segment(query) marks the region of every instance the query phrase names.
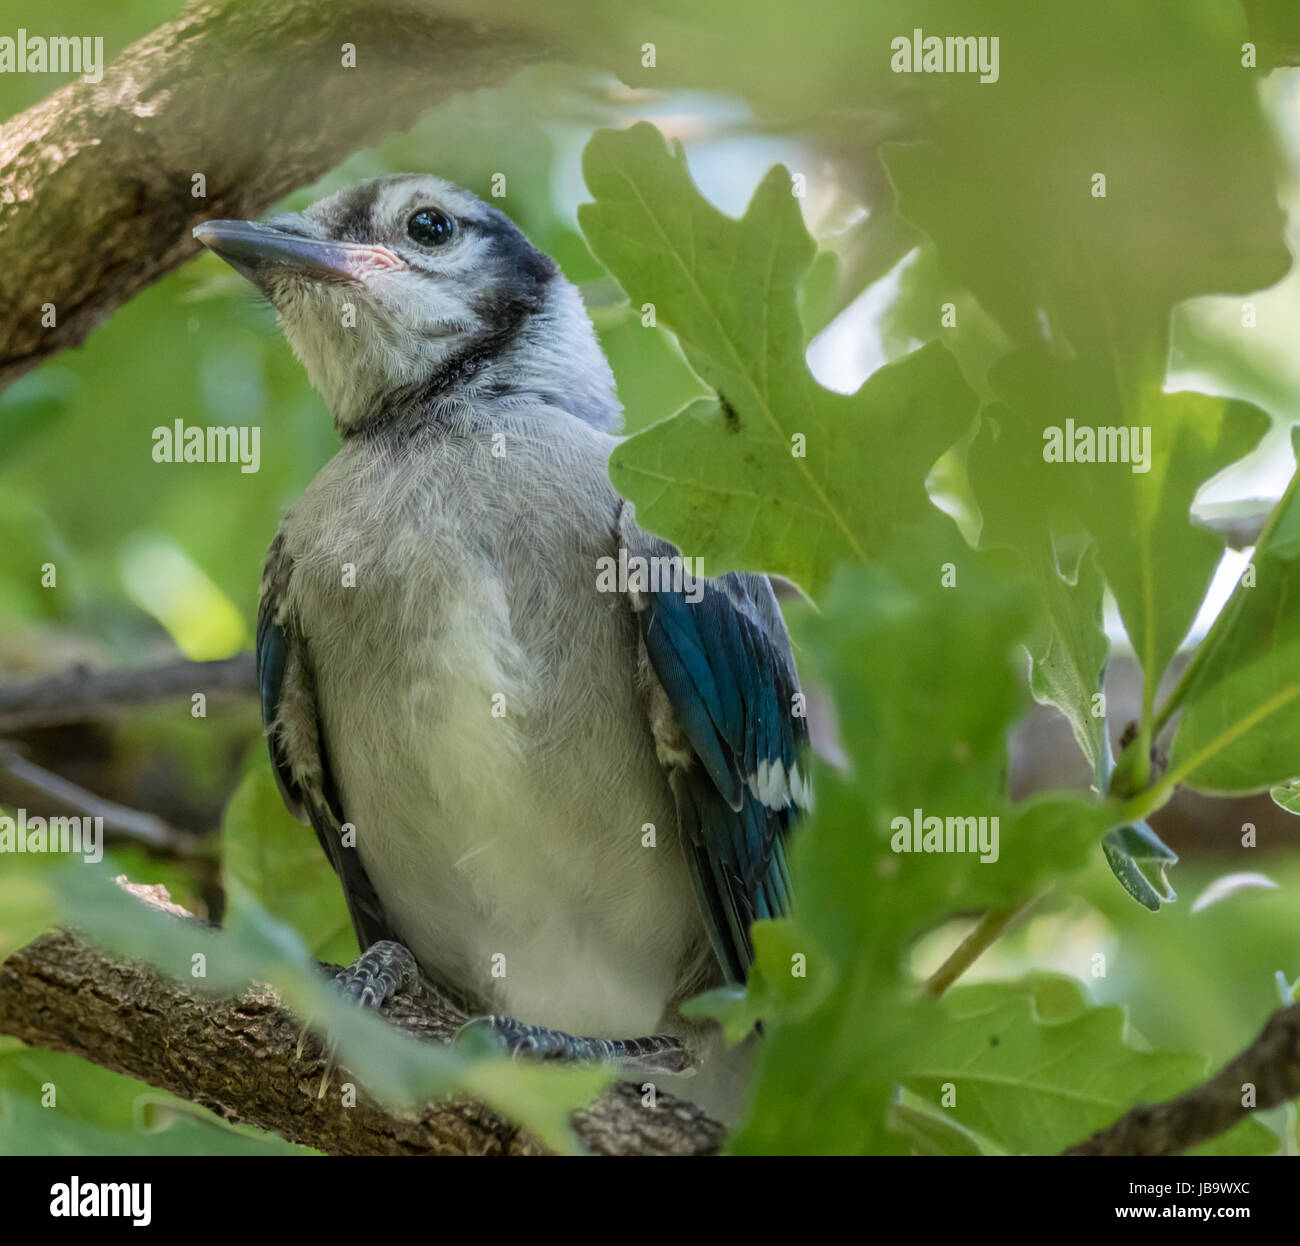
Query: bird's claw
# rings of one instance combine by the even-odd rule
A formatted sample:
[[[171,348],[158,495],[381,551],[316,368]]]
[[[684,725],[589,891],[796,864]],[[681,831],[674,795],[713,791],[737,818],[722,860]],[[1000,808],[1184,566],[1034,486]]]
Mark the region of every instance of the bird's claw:
[[[490,1039],[496,1046],[516,1059],[521,1058],[549,1060],[576,1059],[576,1055],[572,1049],[575,1037],[561,1032],[524,1024],[511,1018],[497,1015],[484,1015],[471,1019],[460,1028],[456,1037],[475,1041],[481,1036]]]
[[[364,1009],[377,1011],[398,992],[411,989],[418,980],[418,969],[412,953],[402,944],[389,940],[382,940],[368,947],[353,964],[343,969],[334,977],[332,985],[347,999]],[[325,1066],[316,1098],[323,1098],[337,1064],[337,1042],[325,1034],[321,1054]],[[309,1036],[315,1027],[314,1018],[307,1021],[300,1032],[295,1051],[295,1059],[301,1059]]]
[[[659,1034],[635,1039],[611,1039],[580,1036],[520,1022],[512,1018],[498,1015],[485,1015],[473,1019],[461,1027],[457,1037],[487,1035],[515,1059],[603,1063],[631,1072],[670,1074],[687,1072],[695,1066],[690,1051],[675,1036]]]

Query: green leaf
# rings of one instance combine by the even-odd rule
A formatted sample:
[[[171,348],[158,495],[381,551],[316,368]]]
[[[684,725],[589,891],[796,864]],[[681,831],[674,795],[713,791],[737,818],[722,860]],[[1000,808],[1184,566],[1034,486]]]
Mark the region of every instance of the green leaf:
[[[1115,1006],[1091,1007],[1077,984],[1070,1007],[1059,1000],[1044,1009],[1038,1001],[1041,985],[1028,993],[1020,983],[998,984],[954,989],[939,1005],[936,1021],[918,1040],[902,1084],[920,1097],[943,1109],[955,1125],[986,1138],[1010,1153],[1056,1153],[1110,1123],[1139,1102],[1157,1102],[1180,1093],[1205,1075],[1208,1063],[1203,1056],[1142,1051],[1128,1041],[1123,1011]],[[1277,1148],[1272,1133],[1257,1125],[1235,1139],[1220,1139],[1218,1153],[1259,1153]],[[1051,989],[1058,994],[1069,989],[1058,981]]]
[[[193,1112],[175,1110],[165,1125],[153,1129],[111,1130],[83,1120],[69,1118],[6,1090],[0,1090],[0,1155],[59,1155],[77,1158],[88,1156],[190,1155],[310,1155],[315,1153],[272,1134],[242,1133]]]
[[[836,297],[839,274],[839,260],[834,252],[818,251],[799,287],[797,298],[798,315],[803,332],[804,347],[837,315]]]
[[[1270,789],[1270,796],[1276,805],[1289,813],[1300,816],[1300,780],[1291,779]]]
[[[1162,903],[1171,903],[1178,899],[1166,876],[1166,870],[1178,861],[1177,855],[1163,843],[1147,823],[1140,821],[1116,828],[1108,833],[1102,844],[1107,861],[1116,877],[1134,899],[1150,911],[1158,911]]]
[[[1031,565],[1041,596],[1043,615],[1029,643],[1031,692],[1038,703],[1055,705],[1066,715],[1080,748],[1095,772],[1106,748],[1106,716],[1096,711],[1111,647],[1103,626],[1103,582],[1093,548],[1089,548],[1079,560],[1073,581],[1061,574],[1047,550],[1040,550],[1040,557]]]
[[[672,335],[657,327],[644,324],[640,311],[624,303],[614,308],[602,309],[592,315],[602,349],[616,377],[619,398],[625,409],[624,428],[630,435],[670,416],[688,402],[706,393],[706,388],[688,365]]]
[[[11,1047],[0,1047],[0,1154],[128,1155],[141,1154],[313,1154],[309,1150],[248,1126],[233,1126],[200,1107],[132,1078],[104,1069],[76,1056],[28,1047],[13,1040]]]
[[[807,1015],[834,989],[835,975],[830,961],[811,936],[792,921],[759,920],[750,927],[756,956],[745,987],[730,986],[711,991],[684,1003],[682,1011],[687,1016],[711,1017],[723,1025],[726,1041],[733,1045],[746,1039],[763,1018],[780,1015],[788,1020]]]
[[[593,250],[621,282],[633,306],[654,303],[658,322],[673,329],[688,362],[715,394],[620,444],[610,460],[613,483],[637,505],[638,520],[704,560],[714,575],[730,568],[758,568],[784,575],[820,595],[837,561],[865,562],[881,549],[897,523],[920,516],[929,505],[923,488],[926,472],[972,421],[975,399],[948,353],[934,344],[878,371],[856,395],[846,397],[820,388],[807,369],[797,300],[816,248],[804,227],[787,171],[776,167],[764,178],[742,220],[730,219],[709,204],[692,184],[680,146],[670,150],[656,129],[643,123],[622,131],[599,131],[584,152],[584,171],[595,202],[580,208],[580,222]]]
[[[685,1002],[681,1007],[684,1016],[712,1018],[722,1026],[725,1039],[728,1045],[738,1044],[748,1037],[762,1020],[765,1004],[748,982],[744,985],[729,985],[708,991]]]
[[[0,961],[44,932],[54,923],[57,910],[56,896],[50,881],[60,859],[50,854],[35,854],[0,851]],[[0,809],[0,818],[12,819],[12,815]],[[4,824],[0,823],[0,835]]]
[[[976,1156],[986,1154],[986,1148],[971,1134],[917,1097],[908,1095],[909,1102],[891,1104],[889,1111],[888,1124],[891,1129],[908,1137],[911,1141],[913,1153],[923,1155],[955,1155]]]
[[[49,367],[23,377],[8,389],[0,400],[0,462],[6,462],[17,456],[25,442],[48,426],[56,424],[59,418],[76,398],[77,383],[75,377],[62,369]]]
[[[1048,972],[1031,972],[1016,979],[972,984],[949,996],[949,1006],[955,1014],[965,1015],[986,1007],[996,1007],[1015,996],[1021,996],[1032,1002],[1035,1015],[1044,1022],[1065,1022],[1075,1020],[1090,1008],[1090,998],[1078,980],[1063,974]]]
[[[1104,715],[1096,713],[1110,646],[1102,624],[1104,585],[1093,547],[1086,548],[1069,577],[1061,571],[1051,535],[1051,510],[1058,500],[1049,487],[1050,481],[1042,472],[1042,440],[1029,434],[1027,422],[1002,406],[984,408],[980,429],[968,451],[967,474],[982,512],[981,547],[1006,547],[1018,551],[1035,597],[1035,624],[1028,642],[1031,692],[1039,703],[1055,705],[1068,718],[1077,742],[1095,773],[1099,769],[1106,746]]]
[[[1196,657],[1197,667],[1188,684],[1164,787],[1180,782],[1211,792],[1249,792],[1263,790],[1292,778],[1300,758],[1295,741],[1300,738],[1300,489],[1295,476],[1260,538],[1251,563]],[[1292,430],[1293,445],[1300,445],[1300,430]]]
[[[226,806],[222,829],[223,870],[227,887],[234,883],[244,888],[269,914],[293,927],[316,959],[347,965],[359,954],[340,884],[310,827],[303,826],[287,812],[276,786],[265,747],[259,741],[251,750],[241,782]]]
[[[1192,906],[1192,912],[1199,913],[1212,906],[1246,891],[1273,890],[1279,889],[1279,884],[1268,876],[1257,871],[1236,871],[1218,876],[1198,895]]]
[[[1055,360],[1042,351],[1021,351],[1001,361],[991,373],[991,384],[1025,422],[1026,436],[1039,444],[1038,461],[1025,464],[1033,478],[1023,491],[1022,518],[1041,526],[1053,520],[1086,527],[1096,541],[1098,563],[1116,599],[1122,619],[1142,667],[1150,696],[1191,624],[1221,556],[1221,541],[1190,522],[1190,507],[1198,489],[1214,474],[1244,456],[1268,431],[1269,418],[1251,405],[1193,393],[1164,394],[1147,382],[1134,397],[1124,397],[1113,371],[1098,359]],[[1070,429],[1129,429],[1129,461],[1095,462],[1046,461],[1056,430],[1067,447]],[[1138,430],[1138,446],[1133,445],[1132,430]],[[1141,460],[1143,441],[1150,452]]]

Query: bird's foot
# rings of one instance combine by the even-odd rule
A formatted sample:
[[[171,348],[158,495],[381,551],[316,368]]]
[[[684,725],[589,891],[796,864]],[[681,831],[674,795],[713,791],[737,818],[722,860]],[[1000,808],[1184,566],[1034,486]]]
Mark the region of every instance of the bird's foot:
[[[341,970],[332,982],[345,997],[364,1009],[377,1011],[397,993],[414,989],[420,981],[419,969],[413,955],[403,944],[390,940],[381,940],[371,945],[349,966]],[[323,1098],[337,1064],[337,1042],[326,1034],[323,1041],[324,1072],[316,1098]],[[309,1021],[301,1031],[296,1050],[296,1059],[301,1057],[313,1023]]]
[[[600,1062],[614,1065],[622,1071],[649,1074],[682,1074],[694,1069],[697,1061],[686,1045],[675,1036],[659,1034],[629,1039],[612,1039],[580,1036],[520,1022],[512,1018],[496,1015],[488,1015],[473,1019],[462,1028],[461,1034],[487,1033],[515,1058],[577,1062]]]
[[[343,969],[335,978],[334,984],[346,997],[364,1008],[377,1009],[399,992],[412,990],[419,980],[419,968],[411,951],[402,943],[391,940],[380,940],[369,947],[349,966]]]

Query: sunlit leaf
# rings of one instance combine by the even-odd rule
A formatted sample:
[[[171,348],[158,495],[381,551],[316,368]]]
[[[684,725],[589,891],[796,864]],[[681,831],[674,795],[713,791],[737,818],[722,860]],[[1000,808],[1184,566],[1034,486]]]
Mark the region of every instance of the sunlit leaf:
[[[626,131],[600,131],[585,149],[584,168],[594,203],[582,206],[580,221],[593,250],[619,279],[634,307],[653,303],[659,322],[673,329],[688,361],[714,394],[621,444],[610,459],[614,484],[636,503],[638,520],[702,559],[712,575],[737,566],[783,574],[814,594],[824,591],[836,561],[864,562],[880,550],[897,523],[920,516],[927,506],[923,479],[940,454],[960,436],[974,415],[974,397],[947,351],[932,345],[881,370],[852,398],[821,389],[803,360],[805,334],[798,312],[799,289],[815,254],[785,171],[776,167],[763,179],[743,219],[729,219],[706,201],[692,184],[681,149],[670,149],[655,128],[641,123]]]

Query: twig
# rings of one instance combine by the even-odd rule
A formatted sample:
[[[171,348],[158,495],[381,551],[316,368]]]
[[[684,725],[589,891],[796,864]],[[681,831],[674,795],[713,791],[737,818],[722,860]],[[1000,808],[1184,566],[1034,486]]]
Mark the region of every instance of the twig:
[[[102,818],[105,838],[110,841],[123,840],[138,844],[153,854],[176,860],[207,860],[213,853],[197,836],[174,827],[156,815],[124,806],[92,793],[28,760],[10,746],[0,743],[0,770],[12,778],[20,787],[53,801],[59,806],[80,816]]]
[[[184,985],[95,947],[72,932],[57,932],[25,946],[0,965],[0,1030],[37,1046],[73,1053],[101,1066],[133,1076],[212,1109],[230,1120],[245,1121],[332,1154],[542,1154],[543,1148],[530,1136],[477,1102],[461,1099],[394,1116],[360,1093],[354,1106],[345,1108],[340,1094],[316,1098],[321,1069],[315,1061],[294,1058],[300,1026],[267,987],[253,987],[234,1000],[215,1000],[190,993]],[[574,1118],[575,1132],[589,1151],[602,1154],[714,1154],[722,1144],[723,1128],[693,1105],[661,1092],[654,1108],[643,1107],[640,1089],[633,1083],[620,1083]],[[464,1022],[462,1016],[400,996],[383,1009],[390,1023],[431,1041],[448,1042]],[[132,887],[133,893],[188,920],[194,920],[167,900],[164,889]]]
[[[178,698],[187,698],[197,693],[217,699],[253,695],[256,690],[255,661],[252,653],[246,652],[225,660],[201,662],[179,661],[155,667],[93,672],[82,666],[21,684],[0,685],[0,733],[105,718],[122,709]]]
[[[1274,1108],[1300,1095],[1300,1003],[1275,1011],[1256,1040],[1210,1080],[1163,1104],[1136,1106],[1105,1129],[1064,1151],[1066,1155],[1148,1156],[1178,1154],[1226,1131],[1254,1110]],[[1250,1087],[1254,1087],[1250,1108],[1243,1104]]]
[[[996,941],[1043,899],[1051,891],[1049,886],[1022,905],[987,911],[973,929],[924,985],[922,994],[936,1000]]]

